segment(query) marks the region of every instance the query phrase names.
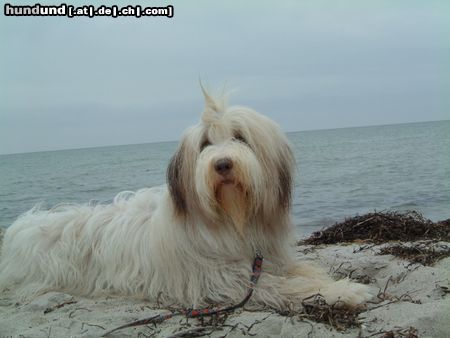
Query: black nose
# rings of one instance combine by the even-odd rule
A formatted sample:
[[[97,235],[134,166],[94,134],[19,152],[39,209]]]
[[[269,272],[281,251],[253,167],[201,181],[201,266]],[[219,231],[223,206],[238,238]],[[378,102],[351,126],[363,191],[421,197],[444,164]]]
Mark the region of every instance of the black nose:
[[[216,161],[214,167],[217,173],[218,173],[221,175],[225,175],[229,173],[233,167],[233,162],[228,158],[224,158]]]

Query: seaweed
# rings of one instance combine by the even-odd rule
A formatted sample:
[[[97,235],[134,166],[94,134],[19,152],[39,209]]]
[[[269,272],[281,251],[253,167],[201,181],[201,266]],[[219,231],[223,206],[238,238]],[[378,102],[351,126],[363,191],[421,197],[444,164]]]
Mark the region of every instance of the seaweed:
[[[418,330],[414,327],[410,327],[408,328],[398,328],[393,330],[385,331],[380,331],[368,336],[365,337],[367,338],[371,337],[388,338],[418,338]]]
[[[323,230],[315,232],[308,238],[298,243],[315,245],[324,244],[333,244],[345,242],[364,241],[372,242],[378,244],[390,241],[411,241],[429,239],[440,241],[450,241],[450,219],[439,222],[434,222],[425,218],[419,213],[415,211],[408,211],[403,213],[393,211],[389,212],[374,212],[363,215],[345,219],[343,222],[337,223]]]
[[[407,260],[412,264],[415,263],[424,265],[428,266],[432,265],[439,260],[446,257],[450,257],[450,249],[447,245],[443,245],[438,249],[428,246],[427,243],[414,243],[411,245],[397,244],[383,248],[379,252],[380,255],[387,255],[389,254]]]
[[[299,315],[300,319],[309,319],[315,322],[326,323],[338,331],[342,331],[351,328],[356,328],[360,327],[360,323],[358,320],[358,315],[364,311],[364,307],[352,307],[346,306],[342,303],[338,302],[332,305],[327,304],[324,298],[319,293],[303,300],[302,302],[303,312]]]

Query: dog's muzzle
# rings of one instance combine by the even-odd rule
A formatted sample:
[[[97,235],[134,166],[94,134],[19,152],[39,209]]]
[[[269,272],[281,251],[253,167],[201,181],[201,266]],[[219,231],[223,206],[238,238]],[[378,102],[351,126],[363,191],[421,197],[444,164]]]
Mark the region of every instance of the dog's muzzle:
[[[214,168],[217,173],[222,176],[227,176],[231,171],[233,167],[233,161],[229,158],[221,158],[216,161],[214,165]]]

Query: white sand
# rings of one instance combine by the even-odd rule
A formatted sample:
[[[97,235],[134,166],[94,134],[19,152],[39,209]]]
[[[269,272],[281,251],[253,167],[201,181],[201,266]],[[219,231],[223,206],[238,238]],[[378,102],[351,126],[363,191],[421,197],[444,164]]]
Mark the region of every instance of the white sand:
[[[434,337],[441,338],[450,336],[450,297],[442,287],[450,288],[450,258],[443,259],[432,267],[426,267],[416,264],[411,265],[407,262],[393,257],[376,255],[381,246],[376,246],[360,251],[361,245],[352,244],[347,246],[333,245],[316,247],[308,246],[299,247],[299,258],[312,260],[330,268],[330,272],[337,277],[347,276],[351,273],[352,277],[367,275],[371,280],[372,285],[383,292],[389,278],[385,294],[387,299],[378,304],[369,304],[368,310],[359,315],[361,327],[338,332],[330,326],[302,318],[298,315],[287,317],[271,312],[238,311],[228,317],[222,327],[210,327],[206,318],[203,328],[198,320],[176,317],[156,326],[147,326],[125,329],[112,333],[107,337],[167,337],[190,330],[195,333],[201,332],[213,337],[240,337],[244,335],[263,337],[380,337],[387,331],[405,332],[412,327],[416,329],[419,337]],[[108,330],[134,320],[145,318],[163,312],[163,309],[157,309],[147,302],[121,298],[108,297],[92,299],[53,292],[41,296],[29,302],[20,302],[10,293],[0,294],[0,337],[99,337]]]

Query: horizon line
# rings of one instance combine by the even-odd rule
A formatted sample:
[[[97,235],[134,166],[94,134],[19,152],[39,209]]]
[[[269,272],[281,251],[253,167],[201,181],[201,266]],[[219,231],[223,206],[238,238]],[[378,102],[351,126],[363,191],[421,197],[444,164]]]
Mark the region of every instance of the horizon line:
[[[16,155],[20,155],[37,153],[52,152],[91,149],[113,147],[127,146],[138,145],[150,144],[167,143],[178,142],[179,140],[152,141],[148,142],[132,143],[118,144],[102,145],[98,145],[83,147],[68,148],[54,149],[44,150],[28,151],[8,153],[0,153],[0,156]],[[424,123],[441,122],[450,121],[450,119],[446,119],[442,120],[431,120],[421,121],[407,122],[389,123],[369,125],[363,125],[351,126],[328,128],[308,129],[289,131],[285,131],[286,135],[287,134],[302,132],[308,132],[334,130],[360,128],[380,127],[387,126],[396,125],[415,124]]]

